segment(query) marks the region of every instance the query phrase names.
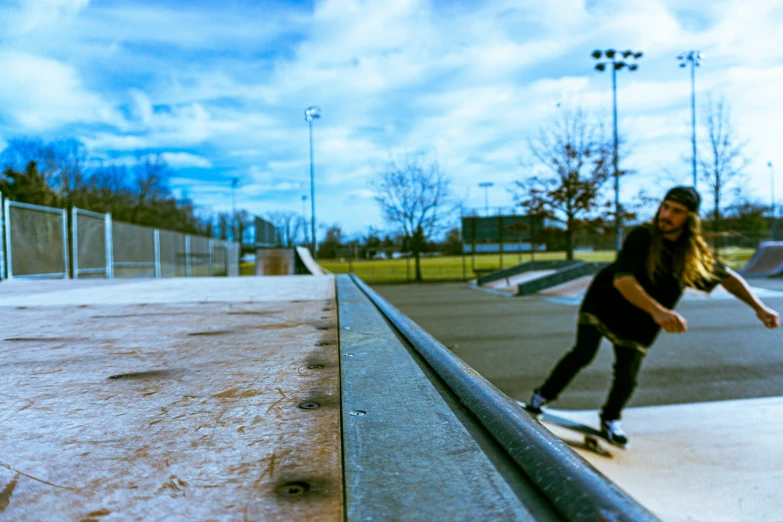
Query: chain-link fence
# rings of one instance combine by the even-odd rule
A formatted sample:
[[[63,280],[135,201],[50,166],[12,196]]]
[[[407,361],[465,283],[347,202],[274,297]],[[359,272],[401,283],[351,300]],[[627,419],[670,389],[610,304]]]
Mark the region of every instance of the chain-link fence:
[[[115,278],[136,277],[158,277],[158,243],[155,239],[157,235],[155,229],[141,226],[118,222],[112,222],[113,259],[114,273]]]
[[[112,256],[112,237],[111,218],[109,214],[101,214],[74,208],[71,215],[71,233],[73,272],[74,278],[111,278],[113,269]]]
[[[67,214],[65,210],[14,202],[6,199],[4,203],[4,213],[6,218],[5,235],[6,268],[8,280],[15,277],[34,278],[67,278],[69,273]]]
[[[227,242],[220,240],[213,240],[213,276],[228,276]]]
[[[6,278],[5,261],[5,241],[6,237],[5,230],[6,230],[5,225],[6,221],[5,214],[4,195],[0,192],[0,281]]]
[[[161,230],[159,234],[160,256],[161,277],[184,277],[188,275],[186,267],[186,255],[187,235],[176,232]]]
[[[235,243],[113,221],[110,214],[102,214],[75,208],[68,214],[65,210],[13,202],[0,195],[0,278],[119,278],[142,277],[154,278],[169,277],[239,276],[239,245]]]
[[[211,240],[204,237],[190,236],[190,264],[191,276],[200,277],[212,275],[212,254],[211,250],[212,244]]]

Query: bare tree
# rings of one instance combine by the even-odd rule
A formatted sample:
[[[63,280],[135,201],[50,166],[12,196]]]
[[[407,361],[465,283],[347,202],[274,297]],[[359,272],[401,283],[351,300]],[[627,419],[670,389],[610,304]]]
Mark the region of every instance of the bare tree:
[[[170,195],[170,191],[168,183],[170,176],[170,171],[167,163],[160,153],[155,155],[138,156],[136,165],[133,166],[132,171],[134,175],[134,189],[136,197],[136,204],[131,213],[131,223],[137,222],[139,214],[149,203],[164,199]]]
[[[236,228],[238,236],[239,237],[234,240],[239,242],[241,245],[245,243],[245,236],[248,229],[253,226],[254,222],[254,217],[251,213],[244,209],[236,211]]]
[[[217,220],[219,232],[219,239],[228,240],[231,230],[231,224],[232,218],[231,213],[226,212],[222,212],[217,215]]]
[[[371,184],[375,191],[375,199],[381,207],[384,219],[398,228],[403,237],[404,241],[415,256],[416,281],[421,281],[420,254],[428,239],[442,228],[447,217],[454,209],[451,200],[451,191],[450,180],[437,161],[418,154],[407,153],[390,159],[379,168],[376,179]]]
[[[41,138],[16,137],[10,139],[6,147],[0,155],[0,162],[4,166],[20,171],[24,170],[31,160],[36,162],[40,174],[46,183],[56,191],[58,196],[69,206],[82,201],[75,201],[75,196],[85,187],[88,157],[86,149],[83,143],[74,139],[67,139],[46,143]]]
[[[516,202],[527,210],[528,214],[539,218],[546,217],[562,222],[566,228],[566,243],[567,259],[573,259],[574,233],[578,226],[600,220],[600,191],[610,174],[609,167],[612,163],[612,149],[600,125],[593,122],[580,108],[573,111],[564,111],[561,116],[541,129],[539,135],[528,142],[528,147],[533,160],[526,167],[532,170],[537,165],[543,167],[543,172],[514,182],[511,190]]]
[[[731,116],[731,109],[724,99],[720,99],[715,103],[711,98],[705,106],[704,119],[707,129],[706,144],[699,149],[707,152],[700,155],[699,160],[702,178],[710,189],[714,204],[713,215],[714,245],[717,250],[719,243],[718,232],[720,231],[721,211],[721,205],[726,192],[742,180],[743,174],[748,161],[744,154],[744,149],[748,142],[739,139]]]
[[[266,218],[274,225],[277,232],[279,245],[285,247],[291,247],[296,244],[302,224],[301,215],[293,211],[273,211],[267,213]]]

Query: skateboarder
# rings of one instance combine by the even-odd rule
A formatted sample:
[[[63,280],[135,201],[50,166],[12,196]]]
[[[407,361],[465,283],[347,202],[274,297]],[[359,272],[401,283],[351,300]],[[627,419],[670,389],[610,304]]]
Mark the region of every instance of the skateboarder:
[[[539,415],[544,404],[555,399],[581,369],[588,365],[597,353],[602,336],[613,342],[615,357],[611,389],[600,414],[601,430],[608,439],[625,446],[628,440],[620,425],[621,411],[632,395],[642,360],[661,328],[670,333],[681,333],[687,330],[687,321],[673,309],[687,286],[709,292],[720,283],[728,291],[754,309],[758,318],[768,328],[777,328],[780,324],[779,314],[765,305],[751,291],[742,277],[713,257],[701,233],[701,224],[698,214],[701,198],[693,187],[675,187],[666,194],[653,221],[630,231],[615,261],[598,273],[588,289],[580,309],[575,345],[557,364],[545,382],[534,391],[526,409]]]

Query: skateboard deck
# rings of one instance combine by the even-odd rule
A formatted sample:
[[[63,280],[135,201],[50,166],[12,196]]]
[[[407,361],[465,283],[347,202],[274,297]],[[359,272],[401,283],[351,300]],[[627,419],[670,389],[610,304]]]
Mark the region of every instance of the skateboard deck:
[[[627,449],[628,445],[622,445],[607,438],[601,431],[594,428],[560,416],[547,409],[543,409],[543,413],[539,415],[530,414],[536,419],[584,435],[584,443],[581,445],[571,444],[576,446],[596,453],[603,456],[612,457],[611,453],[601,446],[599,440],[623,449]],[[516,402],[525,409],[526,404],[520,401]]]

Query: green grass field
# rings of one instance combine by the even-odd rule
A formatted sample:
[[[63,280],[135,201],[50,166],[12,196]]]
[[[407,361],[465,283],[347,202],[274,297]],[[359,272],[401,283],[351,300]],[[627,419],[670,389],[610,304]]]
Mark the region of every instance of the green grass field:
[[[412,282],[415,278],[415,260],[406,258],[390,260],[365,260],[327,259],[319,260],[319,264],[327,270],[335,274],[355,273],[368,283],[399,283]],[[440,281],[464,281],[476,278],[472,256],[465,256],[464,260],[460,255],[421,258],[422,279],[427,282]],[[731,267],[735,269],[741,268],[753,255],[755,249],[743,248],[731,248],[721,251],[721,258]],[[501,268],[500,254],[482,254],[475,257],[475,271],[482,272],[494,270]],[[576,259],[592,262],[614,261],[615,251],[575,252]],[[532,260],[530,253],[520,254],[503,254],[502,266],[507,267]],[[535,260],[565,260],[565,252],[544,252],[535,254]],[[255,267],[254,263],[242,263],[240,271],[240,275],[253,275]]]

